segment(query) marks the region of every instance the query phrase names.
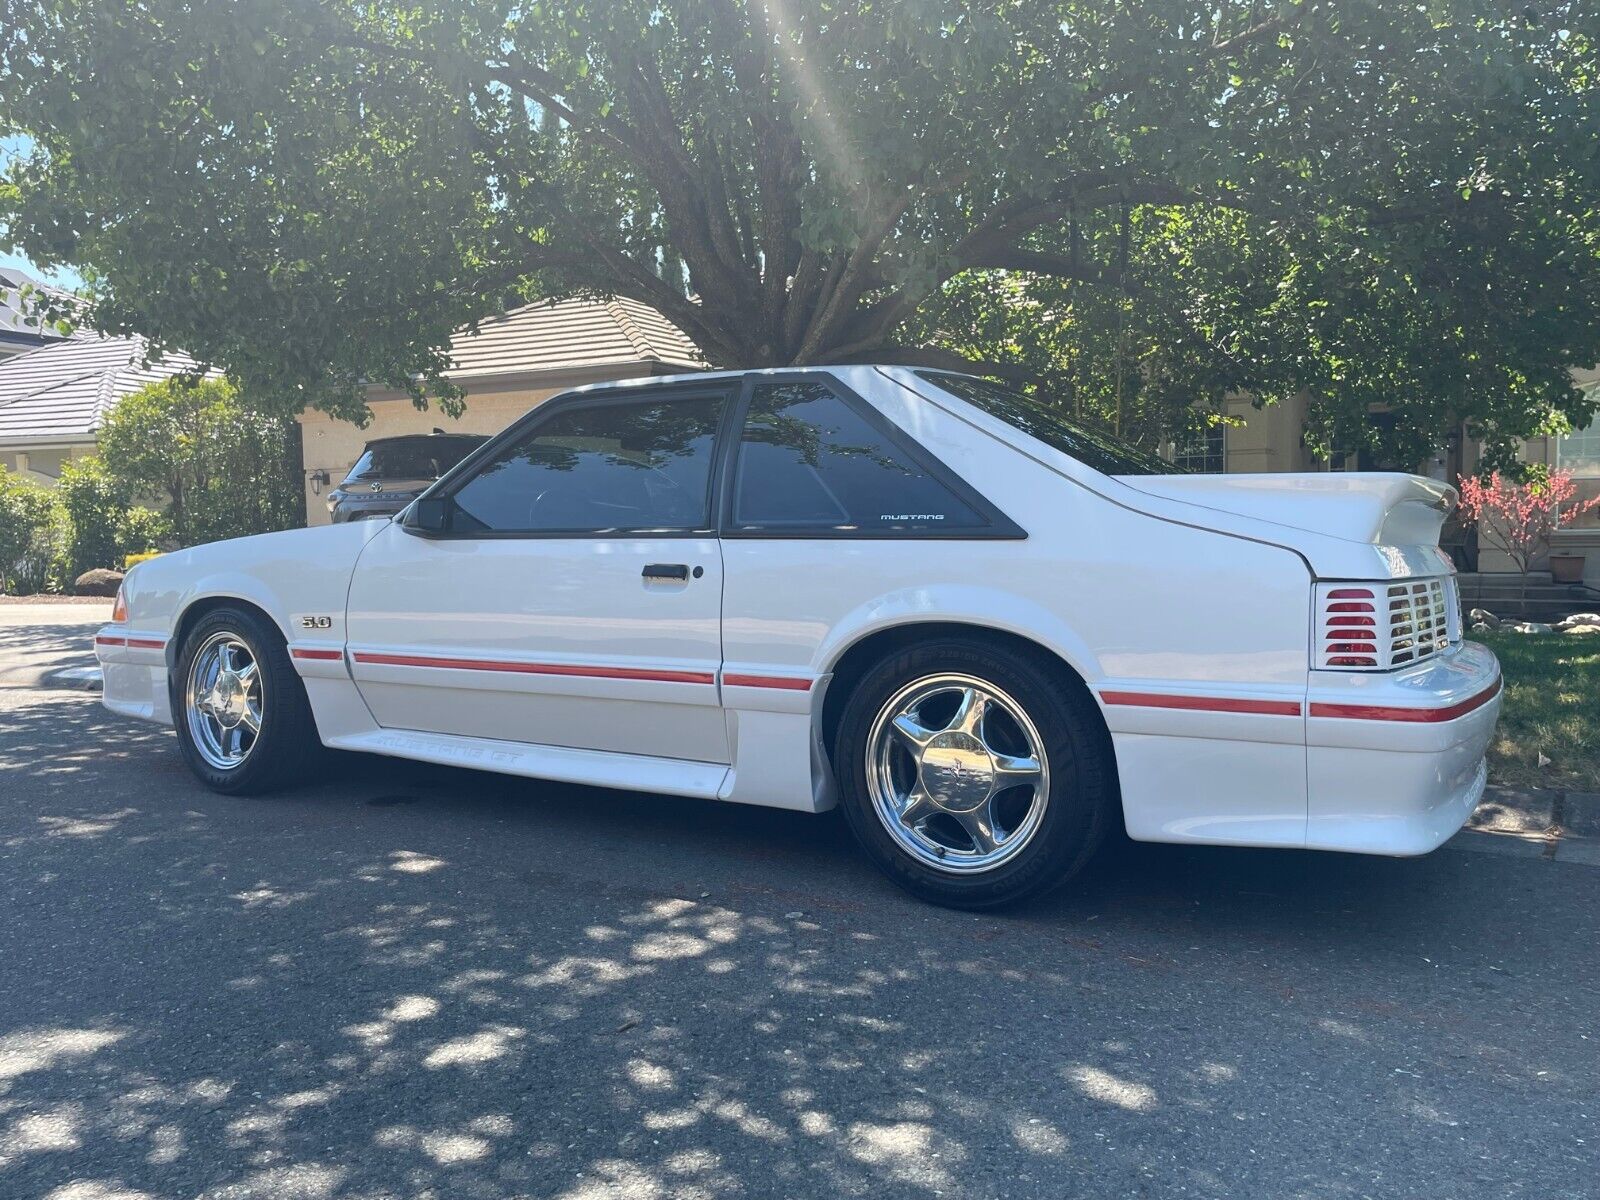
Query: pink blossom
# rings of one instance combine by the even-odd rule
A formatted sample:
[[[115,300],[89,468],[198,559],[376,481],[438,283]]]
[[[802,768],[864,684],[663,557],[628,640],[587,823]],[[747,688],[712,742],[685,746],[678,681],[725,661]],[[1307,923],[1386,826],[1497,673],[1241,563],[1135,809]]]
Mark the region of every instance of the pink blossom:
[[[1509,556],[1524,575],[1548,547],[1552,534],[1561,524],[1600,506],[1600,495],[1588,500],[1576,500],[1576,487],[1569,472],[1554,471],[1544,480],[1520,483],[1503,479],[1499,472],[1493,473],[1487,483],[1477,477],[1460,477],[1460,511],[1464,521],[1478,526],[1480,536]]]

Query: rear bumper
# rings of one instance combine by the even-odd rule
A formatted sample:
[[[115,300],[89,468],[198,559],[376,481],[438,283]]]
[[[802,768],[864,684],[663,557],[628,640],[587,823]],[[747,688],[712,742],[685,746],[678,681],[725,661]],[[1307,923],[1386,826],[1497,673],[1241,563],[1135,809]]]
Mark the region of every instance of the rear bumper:
[[[1492,739],[1502,700],[1499,665],[1488,648],[1468,642],[1412,669],[1386,674],[1312,672],[1307,705],[1307,848],[1413,856],[1434,850],[1463,826],[1478,802],[1486,785],[1485,753]]]

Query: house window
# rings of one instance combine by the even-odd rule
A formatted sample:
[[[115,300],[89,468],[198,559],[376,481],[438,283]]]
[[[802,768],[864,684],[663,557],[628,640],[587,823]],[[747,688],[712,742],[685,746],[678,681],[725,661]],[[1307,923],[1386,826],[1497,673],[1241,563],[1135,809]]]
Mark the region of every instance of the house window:
[[[1558,437],[1556,441],[1556,467],[1579,477],[1600,477],[1600,418],[1596,418],[1586,428]]]
[[[1217,474],[1226,472],[1226,427],[1220,424],[1211,426],[1174,445],[1173,464],[1184,470],[1196,473]]]

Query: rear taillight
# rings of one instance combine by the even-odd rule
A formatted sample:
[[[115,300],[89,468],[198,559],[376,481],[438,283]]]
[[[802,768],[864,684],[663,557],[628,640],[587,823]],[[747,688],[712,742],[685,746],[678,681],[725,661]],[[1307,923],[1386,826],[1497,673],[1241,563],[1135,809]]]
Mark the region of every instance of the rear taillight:
[[[127,619],[127,608],[123,589],[120,585],[115,598],[111,619],[112,623],[125,623]]]
[[[1460,618],[1453,577],[1321,584],[1317,585],[1313,654],[1315,669],[1378,671],[1412,665],[1439,653],[1460,638]]]
[[[1368,586],[1342,585],[1321,588],[1317,656],[1320,666],[1341,669],[1379,669],[1381,662],[1378,622],[1379,613],[1375,589]]]

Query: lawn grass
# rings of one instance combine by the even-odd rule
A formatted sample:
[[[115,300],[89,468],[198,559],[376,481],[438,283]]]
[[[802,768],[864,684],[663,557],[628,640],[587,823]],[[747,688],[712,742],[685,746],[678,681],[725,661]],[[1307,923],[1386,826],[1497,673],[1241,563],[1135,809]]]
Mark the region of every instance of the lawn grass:
[[[1472,639],[1490,646],[1501,662],[1505,683],[1505,694],[1495,741],[1489,752],[1490,780],[1513,786],[1600,792],[1600,635],[1527,635],[1511,633],[1474,634]]]

